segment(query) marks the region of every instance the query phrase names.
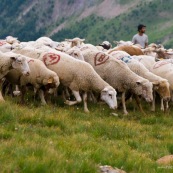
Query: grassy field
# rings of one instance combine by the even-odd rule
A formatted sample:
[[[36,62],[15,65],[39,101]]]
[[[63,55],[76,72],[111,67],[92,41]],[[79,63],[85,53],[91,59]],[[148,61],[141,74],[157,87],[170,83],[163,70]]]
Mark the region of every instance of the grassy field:
[[[159,104],[155,113],[151,113],[149,109],[150,105],[145,103],[144,108],[147,114],[145,118],[135,107],[133,102],[126,105],[129,111],[129,116],[123,116],[122,110],[113,111],[108,109],[107,105],[101,104],[89,104],[90,114],[84,113],[82,105],[70,107],[66,106],[62,102],[49,104],[43,107],[39,105],[39,102],[28,99],[26,105],[22,106],[17,104],[17,98],[13,99],[6,97],[6,102],[0,104],[0,172],[49,173],[93,173],[98,172],[99,165],[109,165],[120,168],[129,173],[169,173],[173,172],[173,166],[168,167],[156,165],[156,160],[161,157],[166,155],[173,154],[173,110],[170,110],[167,114],[163,114],[159,109]],[[118,113],[118,116],[112,116],[112,112]]]

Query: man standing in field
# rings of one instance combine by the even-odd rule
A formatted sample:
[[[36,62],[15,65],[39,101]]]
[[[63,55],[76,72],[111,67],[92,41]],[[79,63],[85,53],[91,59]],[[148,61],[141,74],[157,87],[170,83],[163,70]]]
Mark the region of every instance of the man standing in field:
[[[142,24],[139,24],[138,27],[138,33],[137,34],[133,36],[132,41],[134,44],[140,44],[142,48],[146,48],[148,45],[148,37],[145,33],[146,29],[146,26]]]

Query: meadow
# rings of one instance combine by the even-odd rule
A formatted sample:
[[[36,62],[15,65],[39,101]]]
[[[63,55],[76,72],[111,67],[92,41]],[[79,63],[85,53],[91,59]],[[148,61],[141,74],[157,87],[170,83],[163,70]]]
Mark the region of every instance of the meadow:
[[[126,104],[129,112],[129,116],[124,116],[121,110],[110,110],[107,105],[100,103],[95,104],[89,103],[88,107],[91,112],[87,114],[83,112],[83,104],[71,107],[64,105],[61,99],[53,102],[45,106],[40,106],[40,102],[32,99],[28,97],[26,105],[18,105],[18,98],[12,98],[5,96],[6,102],[0,104],[0,172],[45,173],[97,173],[99,169],[99,165],[110,165],[124,170],[128,173],[169,173],[173,172],[173,165],[168,167],[157,165],[156,160],[165,155],[173,154],[173,114],[172,105],[167,113],[161,112],[157,103],[156,113],[151,113],[149,103],[143,102],[143,107],[148,116],[143,116],[139,111],[133,101]],[[117,116],[111,113],[117,113]]]

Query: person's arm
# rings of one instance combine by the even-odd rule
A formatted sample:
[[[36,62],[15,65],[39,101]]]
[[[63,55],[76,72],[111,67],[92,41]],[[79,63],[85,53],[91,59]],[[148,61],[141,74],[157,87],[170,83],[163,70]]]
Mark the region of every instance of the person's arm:
[[[148,47],[148,36],[147,36],[145,44],[145,47]]]

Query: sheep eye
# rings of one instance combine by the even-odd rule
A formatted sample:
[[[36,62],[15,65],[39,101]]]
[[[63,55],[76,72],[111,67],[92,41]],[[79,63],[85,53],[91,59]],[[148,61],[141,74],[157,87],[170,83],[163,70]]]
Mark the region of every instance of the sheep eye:
[[[112,99],[112,94],[110,94],[109,95]]]

